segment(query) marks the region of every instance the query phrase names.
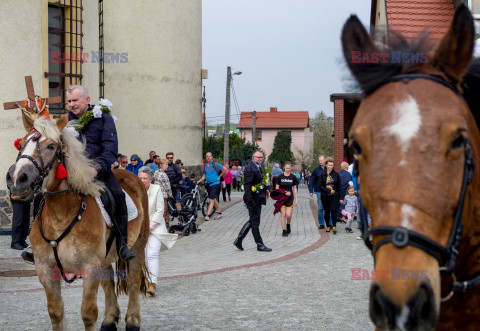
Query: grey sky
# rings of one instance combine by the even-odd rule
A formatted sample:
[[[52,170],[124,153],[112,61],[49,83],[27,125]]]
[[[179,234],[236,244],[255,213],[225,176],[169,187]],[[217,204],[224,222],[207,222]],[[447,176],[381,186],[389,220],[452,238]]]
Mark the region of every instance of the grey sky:
[[[343,24],[352,13],[356,14],[364,24],[369,25],[371,0],[203,0],[203,68],[209,70],[209,78],[205,80],[207,104],[206,109],[208,124],[224,123],[226,80],[226,67],[230,65],[233,72],[242,70],[242,76],[234,76],[233,82],[240,111],[267,111],[272,106],[277,106],[279,111],[308,110],[312,118],[319,110],[333,116],[333,104],[328,100],[331,93],[345,92],[342,76],[346,75],[341,63],[340,35]],[[237,111],[232,97],[231,121],[238,121]]]

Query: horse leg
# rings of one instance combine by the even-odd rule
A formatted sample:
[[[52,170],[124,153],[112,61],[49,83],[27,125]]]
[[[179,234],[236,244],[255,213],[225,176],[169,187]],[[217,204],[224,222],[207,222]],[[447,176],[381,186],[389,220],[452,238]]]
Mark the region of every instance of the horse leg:
[[[120,311],[115,290],[115,283],[113,279],[105,279],[104,280],[102,276],[101,285],[105,295],[105,314],[103,322],[102,321],[101,331],[105,331],[116,330],[116,325],[119,319]],[[112,265],[107,265],[104,270],[108,270],[111,275],[114,271]]]
[[[138,261],[145,261],[144,250],[143,253],[139,252],[141,250],[135,250],[136,258],[129,261],[128,282],[127,281],[129,299],[127,312],[125,318],[126,326],[126,330],[133,331],[140,330],[140,308],[139,293],[141,284],[142,270],[142,264]]]
[[[50,317],[52,326],[52,330],[57,331],[61,331],[66,329],[64,322],[64,307],[61,295],[61,285],[60,281],[61,277],[55,270],[47,267],[43,268],[37,262],[36,267],[36,271],[38,275],[39,280],[43,286],[45,290],[47,301],[48,312]]]
[[[83,280],[83,298],[81,308],[81,314],[85,329],[86,330],[94,330],[95,326],[98,316],[97,297],[98,289],[100,282],[100,277],[96,276],[91,274]],[[87,270],[92,270],[91,268],[87,268]]]

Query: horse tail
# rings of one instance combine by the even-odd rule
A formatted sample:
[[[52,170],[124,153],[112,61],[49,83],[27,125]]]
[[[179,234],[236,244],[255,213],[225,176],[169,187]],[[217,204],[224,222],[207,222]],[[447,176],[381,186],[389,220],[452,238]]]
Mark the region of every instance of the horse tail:
[[[147,276],[150,273],[145,264],[144,262],[143,265],[141,267],[141,276],[140,291],[145,297],[146,295],[148,286],[150,285],[150,282]]]
[[[116,283],[116,288],[117,296],[123,293],[124,294],[128,295],[128,288],[127,284],[128,276],[126,277],[119,277]],[[124,270],[127,276],[129,272],[128,264],[127,262],[119,260],[115,262],[116,270]]]

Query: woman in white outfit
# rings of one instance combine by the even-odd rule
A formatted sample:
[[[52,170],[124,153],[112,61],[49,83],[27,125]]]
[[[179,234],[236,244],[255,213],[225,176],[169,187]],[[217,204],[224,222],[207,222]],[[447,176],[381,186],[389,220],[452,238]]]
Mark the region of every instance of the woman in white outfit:
[[[149,206],[150,228],[150,234],[145,249],[146,261],[146,265],[150,273],[149,272],[148,278],[150,282],[150,285],[147,289],[147,293],[154,297],[155,293],[159,269],[159,254],[162,243],[169,249],[174,243],[178,235],[168,233],[163,215],[164,213],[164,201],[163,192],[160,185],[154,184],[151,183],[154,176],[153,170],[149,166],[144,166],[139,169],[138,177],[142,180],[147,190]]]

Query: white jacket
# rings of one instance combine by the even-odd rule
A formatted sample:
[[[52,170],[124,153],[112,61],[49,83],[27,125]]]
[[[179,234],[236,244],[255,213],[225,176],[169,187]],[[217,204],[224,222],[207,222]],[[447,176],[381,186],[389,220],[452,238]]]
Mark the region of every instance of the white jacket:
[[[178,235],[176,234],[170,234],[167,229],[163,215],[164,213],[164,201],[163,192],[161,186],[157,184],[150,184],[149,188],[147,192],[148,196],[149,214],[150,222],[150,226],[155,228],[150,232],[158,239],[169,249],[174,244],[177,239]]]

